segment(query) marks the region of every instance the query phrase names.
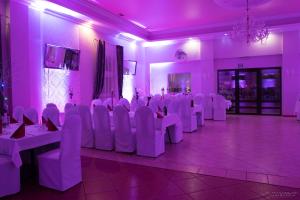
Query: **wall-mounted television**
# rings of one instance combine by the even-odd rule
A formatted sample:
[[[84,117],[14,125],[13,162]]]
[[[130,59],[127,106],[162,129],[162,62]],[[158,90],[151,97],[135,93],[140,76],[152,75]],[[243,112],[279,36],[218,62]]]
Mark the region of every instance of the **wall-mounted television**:
[[[44,63],[44,67],[46,68],[61,69],[65,69],[78,71],[79,69],[80,54],[80,50],[73,49],[54,45],[48,44],[46,44],[45,50]]]
[[[124,60],[123,75],[136,75],[136,73],[137,61],[131,60]]]

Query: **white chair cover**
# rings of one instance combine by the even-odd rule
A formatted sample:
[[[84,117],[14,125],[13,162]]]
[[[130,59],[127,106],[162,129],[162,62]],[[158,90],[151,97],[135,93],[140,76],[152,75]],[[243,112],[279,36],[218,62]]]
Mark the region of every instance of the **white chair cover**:
[[[160,100],[152,98],[150,101],[149,106],[154,114],[155,113],[159,110],[159,107],[162,111],[163,108],[160,102]]]
[[[81,120],[79,116],[73,115],[69,115],[66,119],[62,131],[62,137],[59,149],[53,150],[45,153],[38,156],[39,172],[39,181],[40,185],[60,191],[64,191],[74,186],[82,181],[81,166],[80,152],[81,136]]]
[[[105,106],[101,105],[94,107],[94,112],[93,116],[94,124],[95,144],[95,149],[108,150],[113,150],[114,146],[114,130],[112,130],[110,120],[109,112]]]
[[[117,106],[118,100],[114,98],[113,99],[113,103],[111,99],[112,98],[107,98],[103,103],[103,104],[106,108],[109,104],[111,108],[112,108],[116,106]]]
[[[179,111],[179,100],[177,99],[173,99],[169,104],[167,108],[168,108],[168,113],[179,114],[178,109]]]
[[[204,116],[205,119],[213,119],[213,108],[212,97],[207,95],[206,94],[203,98],[203,102]]]
[[[13,115],[14,119],[15,119],[19,122],[23,122],[23,120],[24,108],[20,106],[16,106],[13,111]]]
[[[195,94],[194,100],[196,105],[200,105],[203,106],[204,102],[203,103],[204,99],[204,96],[201,94],[197,94],[196,96]]]
[[[46,119],[50,119],[56,126],[60,126],[59,115],[59,110],[55,107],[48,107],[44,109],[42,113],[42,116]]]
[[[135,130],[131,128],[130,120],[129,118],[129,114],[123,106],[116,106],[114,109],[113,113],[113,117],[115,128],[115,150],[119,152],[134,152],[136,148]]]
[[[67,113],[70,109],[74,107],[75,106],[71,103],[66,103],[64,108],[64,112]]]
[[[135,100],[137,99],[133,99],[131,102],[131,111],[135,112],[138,108],[146,105],[145,101],[140,98],[141,99]]]
[[[118,105],[125,106],[127,109],[128,110],[130,111],[130,104],[128,100],[124,98],[121,98],[118,103]]]
[[[36,110],[32,108],[28,108],[30,109],[25,110],[24,115],[30,119],[34,124],[38,124],[39,120],[38,119],[38,114]]]
[[[213,99],[213,119],[215,120],[219,120],[223,121],[226,120],[226,107],[227,107],[225,98],[221,95],[215,95]]]
[[[78,111],[81,119],[82,129],[81,134],[82,132],[81,145],[82,147],[86,147],[90,148],[94,147],[94,136],[92,124],[92,119],[89,107],[84,105],[80,105],[76,107],[78,107]],[[76,112],[75,110],[74,112]]]
[[[179,116],[182,122],[183,127],[183,131],[186,132],[192,132],[197,130],[197,119],[195,114],[192,109],[190,100],[188,98],[184,98],[179,101]]]
[[[7,156],[3,155],[0,155],[0,198],[4,196],[14,194],[19,192],[20,190],[20,169],[15,166],[11,160],[11,158]]]
[[[156,157],[165,152],[165,146],[164,135],[161,130],[155,130],[155,125],[154,116],[152,110],[148,107],[145,106],[138,108],[135,114],[136,128],[137,155],[153,157]]]
[[[46,108],[48,108],[53,107],[58,109],[57,105],[53,103],[48,103],[47,105],[46,103]]]
[[[93,99],[91,103],[91,106],[90,108],[92,115],[94,111],[94,107],[100,105],[102,105],[102,103],[101,99]]]

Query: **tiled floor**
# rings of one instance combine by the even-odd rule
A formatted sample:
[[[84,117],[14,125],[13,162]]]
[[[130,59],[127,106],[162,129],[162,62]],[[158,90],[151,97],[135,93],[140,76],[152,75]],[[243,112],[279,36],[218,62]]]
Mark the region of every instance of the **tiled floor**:
[[[206,124],[197,131],[191,134],[184,134],[184,140],[178,144],[167,144],[165,153],[157,159],[141,157],[133,155],[89,149],[82,149],[82,155],[106,159],[164,168],[224,177],[228,177],[243,180],[248,180],[294,187],[300,187],[300,122],[293,118],[288,117],[266,116],[245,116],[229,115],[226,122],[206,120]]]
[[[191,199],[212,200],[247,200],[254,199],[259,200],[300,199],[300,189],[296,189],[290,188],[237,180],[203,175],[151,167],[144,166],[86,157],[82,157],[83,181],[82,183],[64,192],[59,192],[42,187],[35,183],[26,182],[22,186],[22,191],[18,194],[2,199],[5,200],[96,200],[146,200],[150,199],[163,200],[187,200]]]

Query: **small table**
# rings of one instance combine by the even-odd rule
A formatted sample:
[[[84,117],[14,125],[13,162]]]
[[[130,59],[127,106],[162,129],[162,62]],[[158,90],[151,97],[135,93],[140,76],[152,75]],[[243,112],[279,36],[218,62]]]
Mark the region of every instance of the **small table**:
[[[3,130],[3,134],[0,135],[0,154],[2,154],[10,156],[12,161],[16,167],[20,167],[22,165],[22,161],[20,156],[20,152],[24,150],[27,150],[43,146],[49,144],[62,141],[61,140],[61,131],[56,131],[52,132],[48,131],[41,125],[37,125],[25,126],[25,136],[21,138],[17,139],[10,138],[11,136],[14,132],[21,124],[11,124],[11,125]]]

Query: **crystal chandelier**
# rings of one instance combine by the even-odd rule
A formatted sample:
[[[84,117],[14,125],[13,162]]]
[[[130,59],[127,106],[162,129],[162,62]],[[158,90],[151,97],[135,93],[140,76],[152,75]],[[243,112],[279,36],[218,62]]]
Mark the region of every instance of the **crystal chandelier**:
[[[249,46],[251,42],[258,42],[258,41],[262,42],[267,39],[270,32],[269,31],[265,24],[265,22],[256,20],[250,17],[249,12],[249,0],[246,0],[246,15],[243,19],[243,20],[233,26],[233,28],[230,34],[232,39],[237,39],[242,41],[246,41]]]

